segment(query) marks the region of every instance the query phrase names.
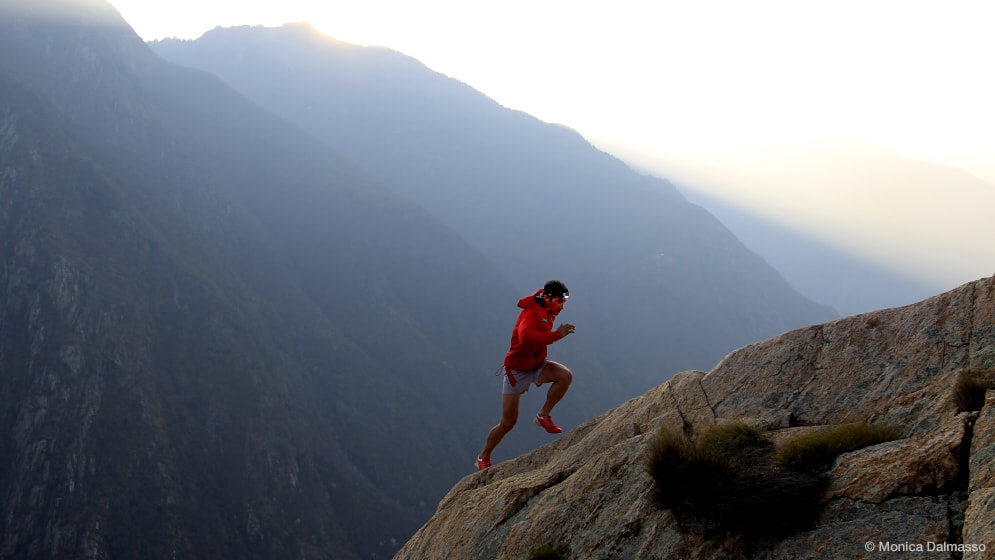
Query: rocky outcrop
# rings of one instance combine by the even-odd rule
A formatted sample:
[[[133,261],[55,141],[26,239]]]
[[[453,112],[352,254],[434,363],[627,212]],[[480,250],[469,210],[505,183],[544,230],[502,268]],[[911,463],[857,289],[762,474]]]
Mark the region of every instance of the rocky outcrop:
[[[877,558],[881,553],[926,550],[939,557],[992,558],[995,542],[995,410],[989,397],[980,411],[959,412],[951,397],[963,375],[971,374],[992,380],[995,369],[995,278],[987,278],[911,306],[874,312],[802,329],[732,352],[710,372],[684,371],[648,393],[574,429],[555,442],[461,480],[439,504],[437,512],[399,552],[395,559],[452,558],[521,559],[545,544],[561,550],[563,558],[713,558],[745,556],[764,559],[827,558]],[[792,432],[859,419],[883,422],[902,428],[905,438],[841,455],[831,467],[819,518],[814,528],[751,548],[748,554],[730,548],[727,542],[684,530],[673,513],[657,506],[652,499],[653,482],[642,466],[647,446],[659,426],[695,427],[730,420],[743,420],[768,430],[775,442]]]

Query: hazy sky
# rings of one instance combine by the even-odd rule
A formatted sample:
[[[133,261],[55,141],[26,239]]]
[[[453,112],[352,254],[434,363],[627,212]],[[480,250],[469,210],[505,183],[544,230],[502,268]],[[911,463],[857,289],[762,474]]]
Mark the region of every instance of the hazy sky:
[[[166,37],[196,38],[214,26],[273,25],[306,20],[336,39],[358,44],[386,46],[419,59],[433,69],[471,85],[502,104],[575,129],[598,146],[666,177],[657,160],[692,160],[715,166],[769,159],[810,142],[862,142],[882,146],[902,154],[960,166],[995,184],[995,3],[990,0],[731,0],[629,1],[507,0],[487,3],[468,0],[328,0],[110,0],[142,38],[149,40]],[[995,272],[995,251],[980,256],[977,268],[963,271],[963,282]],[[737,193],[756,209],[768,207],[762,192]]]
[[[308,21],[335,38],[359,44],[387,46],[421,60],[434,69],[468,83],[503,104],[551,122],[565,123],[590,137],[650,150],[695,151],[781,143],[837,135],[854,136],[910,154],[935,156],[976,151],[995,154],[995,72],[991,69],[995,51],[995,4],[989,0],[860,0],[648,1],[508,0],[488,3],[463,0],[350,0],[346,1],[286,0],[270,2],[235,0],[114,0],[110,1],[143,38],[195,38],[213,27],[247,24],[279,25],[291,21]]]

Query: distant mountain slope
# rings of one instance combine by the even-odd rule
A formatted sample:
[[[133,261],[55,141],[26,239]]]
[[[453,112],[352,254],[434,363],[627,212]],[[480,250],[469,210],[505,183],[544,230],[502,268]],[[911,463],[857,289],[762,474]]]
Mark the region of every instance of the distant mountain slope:
[[[211,75],[164,63],[101,1],[40,0],[21,13],[0,5],[0,50],[0,450],[0,558],[275,558],[294,557],[387,558],[430,515],[440,494],[467,470],[497,407],[492,368],[503,352],[519,295],[482,256],[425,211],[395,195],[306,133],[260,109]],[[476,307],[507,312],[470,315]]]
[[[689,196],[718,215],[748,245],[773,263],[790,282],[810,297],[833,304],[845,315],[911,303],[931,294],[993,271],[995,224],[990,218],[990,209],[995,207],[995,186],[962,170],[899,154],[877,146],[851,140],[796,146],[792,153],[772,155],[752,163],[670,161],[661,156],[658,162],[644,162],[656,171],[669,173]],[[802,241],[799,247],[785,247],[786,236]]]
[[[289,25],[278,29],[256,28],[215,29],[196,41],[164,41],[151,44],[153,50],[169,60],[215,73],[261,105],[299,124],[343,153],[349,155],[394,190],[423,205],[481,250],[520,290],[548,277],[560,277],[571,287],[570,320],[578,325],[577,343],[591,349],[628,396],[636,394],[659,382],[661,373],[710,364],[732,349],[795,327],[830,319],[835,313],[798,295],[767,263],[749,251],[711,215],[686,201],[670,183],[636,174],[619,160],[599,151],[574,132],[504,108],[465,85],[433,72],[411,58],[382,48],[362,48],[334,41],[305,25]]]
[[[864,258],[785,225],[779,225],[769,218],[691,188],[681,185],[682,190],[690,200],[706,208],[719,219],[748,247],[761,255],[776,268],[789,283],[811,299],[832,305],[843,317],[885,308],[896,307],[919,301],[942,289],[889,268],[869,258]]]

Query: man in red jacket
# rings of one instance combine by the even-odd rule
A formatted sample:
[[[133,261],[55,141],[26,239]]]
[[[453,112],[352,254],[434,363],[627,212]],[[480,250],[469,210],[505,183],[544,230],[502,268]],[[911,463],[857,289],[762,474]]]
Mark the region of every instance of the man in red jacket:
[[[522,310],[516,322],[511,339],[511,347],[505,357],[501,421],[490,430],[483,449],[476,462],[478,470],[483,470],[491,466],[491,452],[515,425],[518,419],[520,398],[534,382],[537,387],[550,382],[545,401],[534,421],[549,433],[556,434],[562,431],[553,421],[550,415],[553,408],[563,397],[572,381],[572,373],[566,366],[547,359],[547,346],[575,331],[574,325],[565,322],[553,331],[553,323],[569,296],[566,286],[558,280],[549,280],[542,289],[520,300],[518,305]]]

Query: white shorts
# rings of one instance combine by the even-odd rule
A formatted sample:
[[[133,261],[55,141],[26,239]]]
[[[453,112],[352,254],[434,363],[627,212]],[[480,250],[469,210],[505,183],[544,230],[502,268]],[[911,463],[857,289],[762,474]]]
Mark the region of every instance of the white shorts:
[[[543,369],[549,362],[549,360],[544,360],[537,369],[526,371],[510,370],[516,381],[515,386],[512,386],[507,375],[503,375],[503,386],[502,395],[522,394],[528,391],[531,385],[540,386],[539,377]]]

